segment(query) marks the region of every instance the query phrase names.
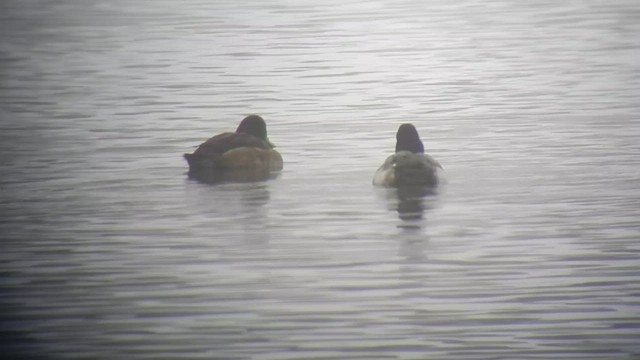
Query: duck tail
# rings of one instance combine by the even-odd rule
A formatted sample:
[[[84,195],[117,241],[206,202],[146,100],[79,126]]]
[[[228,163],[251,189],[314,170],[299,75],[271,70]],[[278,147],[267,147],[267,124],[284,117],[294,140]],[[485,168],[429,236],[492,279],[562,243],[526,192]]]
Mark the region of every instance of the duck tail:
[[[214,179],[220,174],[221,162],[221,157],[202,156],[197,154],[191,154],[185,153],[183,156],[187,162],[189,166],[188,176],[191,178],[207,180],[208,179]]]
[[[196,160],[197,156],[193,154],[185,153],[183,156],[187,162],[190,168],[192,168],[196,162]]]
[[[396,182],[398,186],[407,186],[411,187],[418,186],[434,186],[438,184],[438,180],[435,168],[424,166],[413,167],[411,166],[396,166]]]

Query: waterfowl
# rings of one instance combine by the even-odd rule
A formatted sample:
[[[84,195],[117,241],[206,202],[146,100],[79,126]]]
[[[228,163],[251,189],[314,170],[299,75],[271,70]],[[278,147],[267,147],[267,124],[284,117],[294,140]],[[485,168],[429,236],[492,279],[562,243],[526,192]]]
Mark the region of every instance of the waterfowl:
[[[212,137],[203,143],[191,154],[183,154],[189,165],[189,177],[207,182],[228,181],[256,181],[268,179],[273,173],[282,170],[283,162],[281,155],[274,149],[274,145],[268,140],[266,123],[263,118],[257,115],[249,115],[242,120],[235,132],[222,133]]]
[[[395,154],[389,156],[375,173],[373,179],[373,184],[378,186],[393,187],[432,187],[437,185],[442,179],[443,168],[436,160],[424,152],[424,147],[416,129],[411,123],[401,124],[396,135],[397,142],[396,143]]]

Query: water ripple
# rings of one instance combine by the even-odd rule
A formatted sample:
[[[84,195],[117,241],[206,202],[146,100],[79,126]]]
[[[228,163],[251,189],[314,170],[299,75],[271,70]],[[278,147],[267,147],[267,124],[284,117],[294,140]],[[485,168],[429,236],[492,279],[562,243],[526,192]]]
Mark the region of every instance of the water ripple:
[[[0,206],[2,351],[10,356],[67,358],[366,359],[463,358],[467,359],[632,358],[640,354],[639,218],[639,69],[637,60],[640,7],[634,1],[524,4],[495,1],[369,2],[324,0],[319,2],[155,1],[103,1],[79,5],[77,0],[39,2],[7,1],[2,4],[3,41],[0,50]],[[262,183],[207,186],[187,179],[183,154],[216,133],[234,130],[243,115],[258,112],[268,120],[270,137],[286,160],[280,178]],[[407,200],[395,191],[371,188],[372,173],[394,149],[394,132],[403,121],[415,123],[429,152],[444,165],[449,182],[436,193]]]

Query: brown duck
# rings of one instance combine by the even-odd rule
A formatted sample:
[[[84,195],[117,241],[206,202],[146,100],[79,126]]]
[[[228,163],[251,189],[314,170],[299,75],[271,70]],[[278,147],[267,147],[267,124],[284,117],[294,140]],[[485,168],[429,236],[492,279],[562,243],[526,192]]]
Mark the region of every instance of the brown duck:
[[[263,118],[257,115],[249,115],[243,119],[234,133],[227,132],[214,136],[203,143],[191,154],[183,154],[189,165],[189,177],[206,182],[235,181],[259,181],[268,179],[282,169],[283,163],[281,155],[274,149],[274,145],[268,140],[266,124]]]

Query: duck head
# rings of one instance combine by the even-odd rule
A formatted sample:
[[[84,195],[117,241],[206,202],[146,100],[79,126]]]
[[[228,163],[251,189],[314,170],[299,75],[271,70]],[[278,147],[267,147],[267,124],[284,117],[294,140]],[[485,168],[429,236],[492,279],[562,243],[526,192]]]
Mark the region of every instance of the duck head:
[[[412,153],[424,153],[424,148],[423,144],[415,127],[411,123],[407,123],[401,125],[398,130],[396,136],[397,140],[396,147],[396,152],[403,151],[408,151]]]
[[[236,130],[236,133],[243,133],[251,135],[263,140],[268,143],[271,147],[275,147],[269,140],[267,134],[267,130],[266,123],[263,118],[258,115],[253,114],[248,116],[243,119]]]

